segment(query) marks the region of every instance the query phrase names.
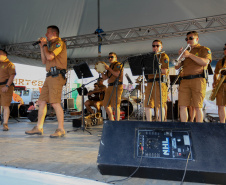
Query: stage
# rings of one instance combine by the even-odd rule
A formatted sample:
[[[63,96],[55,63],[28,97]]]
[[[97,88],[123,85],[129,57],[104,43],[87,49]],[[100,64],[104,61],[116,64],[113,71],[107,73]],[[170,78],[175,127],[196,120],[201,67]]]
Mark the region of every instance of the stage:
[[[29,174],[32,174],[34,178],[37,178],[36,174],[42,175],[46,172],[51,173],[42,177],[50,184],[48,175],[56,181],[60,173],[60,178],[65,178],[65,183],[69,178],[68,184],[72,181],[76,184],[82,184],[83,180],[84,179],[94,180],[86,183],[90,184],[98,184],[98,182],[106,183],[113,180],[123,179],[125,177],[106,175],[101,175],[97,167],[97,159],[102,131],[103,125],[93,126],[90,131],[92,135],[87,132],[80,130],[76,132],[70,132],[63,138],[52,139],[48,136],[55,131],[58,123],[53,120],[46,120],[44,126],[44,135],[42,136],[35,135],[31,136],[24,134],[25,130],[29,130],[37,124],[24,118],[19,118],[20,123],[10,117],[9,126],[9,132],[3,132],[1,125],[0,138],[0,146],[1,150],[0,157],[0,166],[5,168],[0,168],[0,185],[3,182],[8,185],[13,184],[17,184],[17,176],[14,170],[18,170],[24,174],[28,174],[24,176],[23,184],[27,184],[32,185],[33,180]],[[145,185],[149,184],[162,185],[179,185],[180,181],[170,181],[150,179],[140,178],[132,178],[129,180],[115,183],[115,184],[124,185]],[[65,130],[68,131],[73,130],[72,123],[71,121],[65,122]],[[184,185],[198,185],[201,183],[191,183],[185,182]],[[13,173],[15,174],[15,178],[13,178]]]

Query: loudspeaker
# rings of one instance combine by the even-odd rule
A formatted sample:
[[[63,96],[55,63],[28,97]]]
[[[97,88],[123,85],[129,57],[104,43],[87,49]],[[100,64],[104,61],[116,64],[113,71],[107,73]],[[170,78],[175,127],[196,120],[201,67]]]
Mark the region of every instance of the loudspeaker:
[[[38,110],[34,110],[28,114],[28,119],[32,122],[37,122],[38,120]]]
[[[72,124],[72,126],[77,128],[80,127],[81,127],[82,121],[81,119],[73,119]]]
[[[68,99],[64,99],[64,109],[74,109],[74,98],[70,98]]]
[[[19,103],[11,103],[9,108],[10,110],[10,116],[15,118],[19,117],[19,111],[18,107]]]
[[[126,121],[112,122],[114,121],[106,121],[103,127],[102,137],[100,143],[99,152],[97,162],[100,173],[104,175],[129,176],[139,167],[138,171],[133,176],[137,177],[157,179],[182,181],[187,161],[188,159],[187,169],[184,181],[217,184],[226,184],[226,149],[225,145],[226,141],[225,137],[226,133],[226,128],[225,124],[211,123],[206,123],[156,122]]]

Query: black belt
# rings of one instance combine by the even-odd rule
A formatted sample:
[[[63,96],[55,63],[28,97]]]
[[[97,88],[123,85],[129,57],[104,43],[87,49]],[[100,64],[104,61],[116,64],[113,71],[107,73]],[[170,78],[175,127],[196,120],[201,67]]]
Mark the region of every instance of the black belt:
[[[4,82],[0,82],[0,85],[8,84],[7,83],[8,80]]]
[[[205,78],[204,74],[200,74],[196,75],[192,75],[186,76],[180,78],[181,80],[184,79],[188,79],[201,78]]]
[[[6,83],[7,85],[8,79],[4,82],[0,82],[0,85],[5,85]],[[14,87],[14,83],[13,83],[9,86],[13,85]]]
[[[108,86],[114,86],[115,84],[115,82],[111,83],[109,83]],[[122,85],[123,83],[122,82],[118,82],[118,85]]]
[[[55,77],[59,75],[60,74],[62,74],[64,76],[66,74],[66,70],[65,69],[59,70],[61,69],[56,69],[55,73],[54,75],[51,71],[47,72],[46,77],[53,76],[51,77]]]

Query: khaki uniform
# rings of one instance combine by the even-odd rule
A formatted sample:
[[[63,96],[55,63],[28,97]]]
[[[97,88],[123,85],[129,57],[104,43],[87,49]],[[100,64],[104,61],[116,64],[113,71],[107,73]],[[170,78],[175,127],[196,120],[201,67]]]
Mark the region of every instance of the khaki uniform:
[[[66,83],[66,79],[63,78],[61,74],[58,75],[60,76],[54,77],[50,76],[46,78],[46,79],[42,88],[41,94],[39,98],[39,100],[45,101],[48,103],[61,103],[61,97],[63,85]],[[51,51],[54,53],[55,57],[52,61],[47,61],[46,64],[46,70],[47,72],[51,70],[49,69],[56,66],[56,68],[61,70],[63,69],[67,69],[67,55],[66,44],[60,39],[62,38],[58,38],[57,40],[52,43],[51,44],[49,51]]]
[[[0,62],[0,83],[4,82],[9,79],[10,76],[12,75],[16,75],[15,65],[11,62],[10,62],[8,58],[3,62]],[[3,106],[10,106],[10,104],[12,100],[13,93],[14,87],[13,85],[9,86],[8,91],[3,93],[2,90],[3,87],[5,87],[5,83],[4,85],[0,85],[0,105]]]
[[[90,106],[94,106],[98,101],[100,104],[100,106],[103,106],[103,99],[100,101],[88,100],[86,100],[90,102]],[[100,90],[106,91],[104,90],[106,90],[106,86],[104,85],[100,85],[102,86],[98,86]],[[105,92],[100,92],[103,93]],[[90,92],[92,92],[91,90]],[[100,98],[102,98],[101,96]],[[103,97],[104,97],[104,96],[103,95]]]
[[[222,83],[220,87],[216,96],[216,105],[221,106],[226,106],[226,83]],[[225,57],[218,61],[216,65],[214,73],[217,74],[219,74],[220,69],[225,68],[226,71],[226,55]],[[222,67],[222,62],[224,58],[224,64]]]
[[[113,90],[114,89],[114,91],[109,104],[108,107],[112,107],[110,106],[116,107],[116,87],[114,88],[114,86],[108,86],[105,92],[105,96],[103,102],[103,106],[107,106],[109,100],[112,92]],[[113,69],[113,71],[120,71],[122,69],[119,79],[119,83],[122,82],[123,82],[123,71],[121,63],[117,62],[113,62],[115,63],[111,63],[109,67]],[[123,91],[123,85],[121,84],[122,85],[118,85],[117,92],[117,107],[120,107],[121,100],[121,96]],[[109,79],[108,80],[108,84],[113,83],[114,83],[117,77],[113,76],[108,70],[106,74],[107,75]]]
[[[145,107],[153,108],[155,107],[159,108],[160,106],[160,97],[159,84],[159,80],[157,80],[154,85],[151,96],[149,103],[149,105],[148,106],[148,101],[149,97],[153,82],[148,82],[147,86],[145,90]],[[162,65],[161,64],[161,69],[169,69],[169,58],[167,54],[163,53],[162,53],[160,58],[160,62]],[[167,101],[167,87],[166,83],[161,83],[161,87],[162,101],[162,107],[164,107]],[[154,74],[150,74],[152,75],[148,75],[148,79],[152,79],[154,78]],[[159,78],[159,74],[158,75],[157,73],[156,78]],[[165,75],[168,75],[168,71],[167,74]],[[163,77],[163,74],[162,75]]]
[[[200,78],[186,79],[182,79],[180,83],[179,92],[179,106],[191,106],[201,108],[203,107],[203,102],[205,97],[206,91],[206,79],[201,77]],[[181,76],[182,78],[187,76],[203,74],[205,68],[206,70],[208,66],[202,66],[198,64],[190,58],[184,58],[186,59],[182,62],[183,68],[183,72]],[[209,48],[202,46],[199,44],[189,52],[199,57],[209,59],[211,63],[212,59],[211,52]]]

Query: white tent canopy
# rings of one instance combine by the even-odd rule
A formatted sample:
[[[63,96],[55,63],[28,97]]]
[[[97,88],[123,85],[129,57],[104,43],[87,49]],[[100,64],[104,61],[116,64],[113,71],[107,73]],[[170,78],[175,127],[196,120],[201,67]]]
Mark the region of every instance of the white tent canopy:
[[[15,44],[35,41],[39,38],[45,36],[47,26],[52,25],[57,25],[60,29],[60,37],[69,37],[89,34],[93,34],[98,27],[98,19],[97,15],[98,11],[97,4],[97,0],[34,0],[0,0],[1,4],[0,18],[1,22],[0,41],[0,45],[4,47],[10,44]],[[225,14],[226,0],[189,0],[161,0],[157,1],[149,0],[100,0],[100,26],[105,32],[110,31],[137,27],[167,23],[171,23],[177,21],[188,20],[218,15]],[[107,56],[110,51],[114,51],[119,55],[130,55],[149,52],[151,51],[152,39],[149,40],[115,44],[101,45],[101,56]],[[208,47],[213,51],[221,51],[226,41],[226,25],[221,31],[204,33],[200,34],[200,43]],[[186,46],[185,38],[185,34],[178,37],[155,38],[163,41],[164,50],[167,53],[177,53],[180,47]],[[77,58],[98,57],[98,46],[86,47],[68,49],[68,58]],[[18,59],[18,56],[9,58],[14,62],[41,66],[41,62],[29,59]]]

